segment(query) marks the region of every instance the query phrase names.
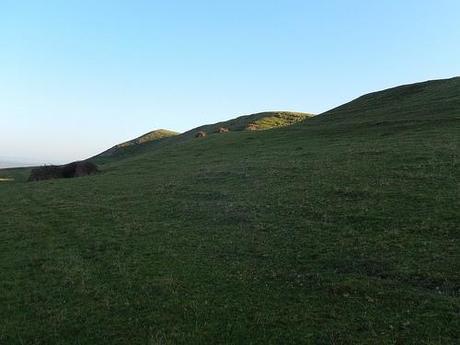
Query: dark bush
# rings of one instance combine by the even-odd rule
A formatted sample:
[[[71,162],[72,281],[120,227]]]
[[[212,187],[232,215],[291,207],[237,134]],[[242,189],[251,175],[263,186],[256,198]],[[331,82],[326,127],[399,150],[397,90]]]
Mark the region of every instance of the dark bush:
[[[99,171],[97,166],[93,163],[89,162],[76,162],[61,166],[54,166],[54,165],[35,168],[31,171],[31,174],[28,181],[37,181],[54,179],[67,178],[72,178],[85,176],[97,173]]]
[[[195,134],[195,138],[199,138],[208,136],[207,135],[206,132],[202,131],[200,131]]]

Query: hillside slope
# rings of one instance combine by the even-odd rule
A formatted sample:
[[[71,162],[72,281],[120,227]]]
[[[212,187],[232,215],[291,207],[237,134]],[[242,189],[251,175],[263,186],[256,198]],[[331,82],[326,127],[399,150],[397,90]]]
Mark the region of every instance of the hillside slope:
[[[264,130],[282,127],[289,126],[312,117],[312,114],[297,112],[277,111],[279,112],[264,112],[242,116],[230,120],[208,125],[201,126],[184,133],[185,136],[194,136],[197,132],[202,131],[208,134],[218,133],[219,128],[225,128],[231,131],[238,131],[251,130],[255,131],[260,130]]]
[[[0,341],[9,344],[162,344],[457,344],[459,337],[460,285],[459,228],[460,78],[422,83],[422,90],[408,86],[374,93],[304,122],[269,131],[236,131],[181,143],[171,143],[103,166],[104,173],[93,177],[32,183],[0,183],[0,282],[0,321]]]
[[[458,89],[460,81],[460,76],[451,79],[437,80],[401,86],[365,95],[351,102],[322,114],[319,118],[323,121],[329,123],[333,122],[337,125],[354,126],[360,125],[364,127],[369,126],[379,126],[392,124],[419,126],[432,125],[432,121],[439,121],[448,120],[457,121],[459,117],[457,106],[459,100]]]
[[[138,150],[139,146],[158,141],[158,140],[175,136],[180,133],[168,130],[160,129],[158,130],[154,130],[143,135],[139,137],[117,145],[103,152],[97,156],[101,158],[108,157],[117,157],[131,154],[137,150]]]
[[[279,112],[265,112],[243,116],[223,122],[201,126],[181,134],[175,132],[164,130],[156,130],[138,138],[116,146],[90,159],[98,163],[107,163],[157,149],[166,144],[172,144],[186,142],[195,137],[198,132],[203,132],[207,135],[217,134],[221,128],[231,131],[240,131],[249,130],[256,131],[288,126],[305,120],[312,116],[311,114],[296,112],[277,111]]]

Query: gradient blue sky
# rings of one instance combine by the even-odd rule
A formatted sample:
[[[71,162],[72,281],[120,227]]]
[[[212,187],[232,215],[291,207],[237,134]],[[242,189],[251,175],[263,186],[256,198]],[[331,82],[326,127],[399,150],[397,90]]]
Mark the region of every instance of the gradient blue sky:
[[[264,110],[293,110],[319,113],[365,93],[400,84],[460,75],[460,0],[313,1],[267,0],[198,1],[84,0],[0,0],[0,156],[33,160],[41,163],[64,162],[88,157],[122,141],[156,128],[164,128],[182,131],[204,124]]]

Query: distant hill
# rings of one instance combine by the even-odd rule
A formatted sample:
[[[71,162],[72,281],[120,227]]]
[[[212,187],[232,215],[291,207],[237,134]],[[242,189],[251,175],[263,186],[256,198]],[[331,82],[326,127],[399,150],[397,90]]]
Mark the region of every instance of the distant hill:
[[[231,131],[258,130],[264,130],[287,126],[303,121],[314,115],[308,113],[294,112],[279,111],[277,112],[264,112],[248,115],[237,117],[237,118],[209,125],[204,125],[191,130],[184,133],[183,136],[193,136],[198,132],[202,131],[208,134],[214,134],[221,128],[225,128]]]
[[[133,150],[136,146],[145,144],[156,141],[161,139],[170,137],[178,135],[179,133],[173,131],[162,129],[154,130],[143,135],[137,138],[117,145],[102,153],[97,156],[100,157],[111,157],[124,154],[129,152]]]
[[[135,139],[126,142],[115,146],[90,159],[99,163],[106,163],[114,159],[126,158],[138,154],[147,152],[155,148],[161,147],[165,144],[180,143],[188,140],[192,138],[199,132],[204,132],[208,135],[216,134],[222,128],[231,132],[246,131],[244,130],[257,131],[264,130],[288,126],[305,120],[313,116],[312,114],[297,112],[278,111],[276,112],[263,112],[249,115],[241,116],[237,118],[213,124],[204,125],[181,134],[173,131],[161,129],[152,131]]]

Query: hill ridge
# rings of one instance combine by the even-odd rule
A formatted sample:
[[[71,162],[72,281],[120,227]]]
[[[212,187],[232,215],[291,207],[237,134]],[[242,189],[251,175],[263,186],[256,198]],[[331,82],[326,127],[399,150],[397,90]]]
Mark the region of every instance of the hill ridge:
[[[179,133],[174,131],[163,129],[157,129],[148,132],[134,139],[132,139],[116,145],[94,157],[107,157],[111,156],[116,155],[119,151],[131,146],[140,145],[166,138],[174,136],[179,135]]]
[[[265,111],[252,114],[239,116],[232,119],[204,125],[194,128],[183,133],[179,133],[167,130],[155,130],[147,133],[139,137],[117,145],[89,159],[98,160],[105,158],[118,157],[122,156],[125,157],[130,154],[135,154],[139,152],[145,152],[148,148],[159,147],[161,144],[175,142],[183,142],[192,138],[199,132],[204,132],[209,135],[217,133],[221,127],[229,131],[262,130],[288,126],[305,120],[314,115],[309,113],[286,111]],[[156,135],[160,131],[164,131],[163,135]]]

